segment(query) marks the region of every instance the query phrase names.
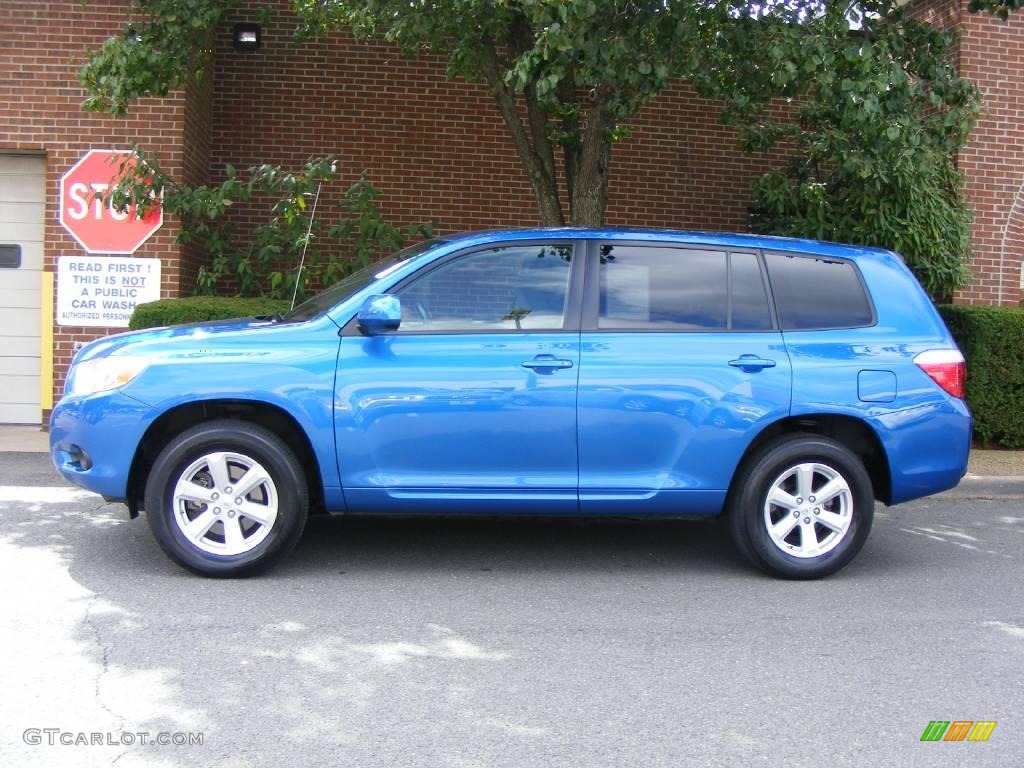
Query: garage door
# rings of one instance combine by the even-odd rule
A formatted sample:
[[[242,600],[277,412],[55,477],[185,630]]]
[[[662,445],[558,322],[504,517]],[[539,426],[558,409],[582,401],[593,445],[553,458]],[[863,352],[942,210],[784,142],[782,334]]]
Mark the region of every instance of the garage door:
[[[45,166],[43,157],[0,154],[0,423],[39,424],[41,420],[40,399],[40,298],[45,189]]]

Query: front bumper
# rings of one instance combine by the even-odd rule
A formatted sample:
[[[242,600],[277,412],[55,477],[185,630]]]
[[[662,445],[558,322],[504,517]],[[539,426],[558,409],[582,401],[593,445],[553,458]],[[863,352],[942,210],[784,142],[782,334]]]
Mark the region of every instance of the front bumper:
[[[80,397],[65,397],[55,406],[50,419],[50,456],[55,467],[65,479],[74,484],[112,500],[126,500],[129,475],[138,445],[155,417],[153,408],[121,392],[115,391]]]

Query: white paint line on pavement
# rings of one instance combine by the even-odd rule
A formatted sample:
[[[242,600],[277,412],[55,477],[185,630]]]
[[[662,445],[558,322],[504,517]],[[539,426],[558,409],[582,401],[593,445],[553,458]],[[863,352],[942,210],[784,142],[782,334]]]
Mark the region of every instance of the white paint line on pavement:
[[[985,626],[995,627],[1011,635],[1012,636],[1024,639],[1024,626],[1014,624],[1000,621],[986,621],[981,623]]]
[[[964,534],[959,534],[955,532],[941,531],[922,526],[915,529],[901,528],[898,530],[908,533],[944,543],[954,545],[961,548],[978,552],[983,552],[987,554],[1000,556],[1007,559],[1012,559],[1011,555],[997,552],[996,550],[988,549],[983,549],[980,547],[947,538],[947,536],[959,536],[976,541],[980,541]]]
[[[334,670],[351,664],[362,669],[368,661],[375,665],[384,667],[403,664],[416,659],[436,659],[486,661],[500,661],[509,659],[511,654],[501,651],[488,651],[460,636],[449,628],[433,624],[426,625],[435,639],[429,643],[400,641],[369,643],[350,643],[338,638],[321,638],[298,650],[294,655],[298,662],[327,670]]]
[[[950,526],[942,525],[942,530],[938,530],[920,525],[919,530],[929,533],[947,537],[952,537],[961,538],[973,542],[979,542],[977,538],[964,533]]]

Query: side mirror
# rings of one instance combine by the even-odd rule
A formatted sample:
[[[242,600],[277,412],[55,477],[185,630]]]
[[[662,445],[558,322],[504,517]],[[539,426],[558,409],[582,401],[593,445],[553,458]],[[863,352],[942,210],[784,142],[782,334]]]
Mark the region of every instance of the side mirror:
[[[360,328],[369,335],[398,329],[401,321],[401,306],[399,298],[393,295],[374,295],[367,298],[358,311],[357,318]]]

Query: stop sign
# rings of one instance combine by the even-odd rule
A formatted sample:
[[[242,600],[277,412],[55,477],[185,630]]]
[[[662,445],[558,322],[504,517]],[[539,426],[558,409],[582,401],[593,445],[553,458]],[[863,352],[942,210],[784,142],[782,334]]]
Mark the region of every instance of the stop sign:
[[[106,191],[118,183],[121,164],[128,160],[128,166],[134,166],[135,158],[130,152],[113,150],[90,150],[61,178],[59,197],[60,210],[59,217],[61,223],[88,253],[119,254],[132,254],[163,224],[163,213],[159,202],[140,217],[134,205],[122,212],[111,207],[103,198]]]

